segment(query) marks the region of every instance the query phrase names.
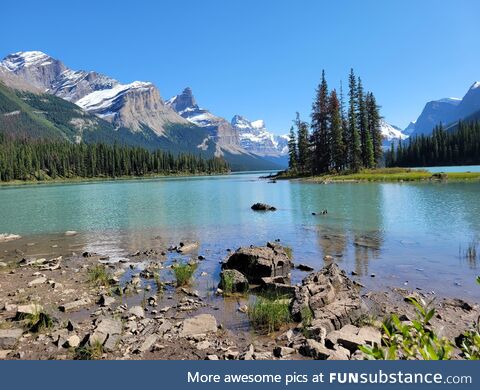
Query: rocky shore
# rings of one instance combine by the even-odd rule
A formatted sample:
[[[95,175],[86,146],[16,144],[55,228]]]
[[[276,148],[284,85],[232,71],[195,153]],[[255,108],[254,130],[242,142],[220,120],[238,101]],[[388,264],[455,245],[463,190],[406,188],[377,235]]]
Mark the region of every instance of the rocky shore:
[[[199,243],[185,242],[165,248],[143,248],[131,253],[126,261],[112,263],[103,253],[73,252],[60,256],[33,257],[11,246],[2,251],[0,266],[0,359],[228,359],[364,359],[365,355],[357,348],[363,345],[382,345],[380,321],[392,313],[399,313],[403,322],[414,320],[414,308],[405,298],[430,299],[420,293],[395,288],[379,292],[366,292],[329,258],[323,268],[316,271],[305,265],[295,264],[290,251],[275,241],[259,247],[249,246],[228,253],[221,265],[219,286],[213,284],[205,291],[196,291],[196,281],[211,277],[197,267],[202,261],[215,261],[198,254]],[[454,341],[475,322],[480,314],[478,305],[458,299],[439,298],[433,304],[436,310],[429,323],[442,336]],[[269,332],[249,325],[256,297],[267,295],[288,304],[289,321]],[[224,310],[230,304],[246,325],[241,329],[229,326]],[[175,272],[183,266],[189,266],[194,273],[191,282],[180,285]],[[300,284],[290,284],[290,272],[295,267],[306,273]],[[462,358],[460,350],[456,348],[452,358]]]

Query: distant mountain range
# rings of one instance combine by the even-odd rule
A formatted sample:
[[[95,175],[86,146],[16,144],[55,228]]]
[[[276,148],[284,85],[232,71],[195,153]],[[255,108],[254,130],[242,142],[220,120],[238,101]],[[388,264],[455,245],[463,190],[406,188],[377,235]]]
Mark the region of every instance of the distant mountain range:
[[[430,134],[435,126],[441,123],[446,127],[452,127],[460,120],[468,120],[480,117],[480,81],[472,84],[463,98],[445,98],[428,102],[418,118],[415,122],[411,122],[403,132],[414,136],[423,134],[426,135]]]
[[[150,82],[136,81],[125,84],[94,71],[72,70],[59,60],[39,51],[11,53],[0,62],[0,130],[15,135],[62,139],[74,142],[115,142],[155,149],[169,150],[175,153],[181,152],[223,157],[228,161],[233,170],[255,170],[278,169],[286,167],[288,162],[288,136],[275,134],[267,129],[264,121],[260,119],[252,121],[240,115],[236,115],[229,121],[198,105],[191,89],[186,87],[182,93],[164,101],[157,87]],[[420,134],[429,134],[436,124],[453,125],[460,119],[480,118],[480,82],[475,82],[463,98],[446,98],[427,103],[418,119],[403,130],[382,120],[381,125],[385,149],[393,142]]]
[[[60,61],[38,51],[13,53],[4,58],[0,64],[0,130],[40,137],[64,138],[76,142],[94,142],[98,141],[127,143],[154,149],[158,148],[204,155],[208,157],[213,155],[225,158],[234,170],[253,170],[276,169],[284,167],[242,147],[239,134],[228,121],[197,107],[189,88],[182,95],[187,101],[190,93],[189,109],[196,110],[191,112],[174,103],[174,98],[164,103],[159,91],[152,83],[139,81],[123,84],[108,76],[92,71],[78,71],[70,69]],[[206,117],[204,122],[199,118]]]

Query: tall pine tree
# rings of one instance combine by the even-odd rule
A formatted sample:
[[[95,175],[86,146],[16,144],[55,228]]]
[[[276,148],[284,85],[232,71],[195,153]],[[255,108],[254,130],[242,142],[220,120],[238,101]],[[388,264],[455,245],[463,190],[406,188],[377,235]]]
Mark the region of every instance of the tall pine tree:
[[[309,137],[308,124],[300,119],[299,113],[297,112],[295,123],[297,128],[298,134],[298,168],[302,173],[306,173],[309,169],[310,154],[309,143]]]
[[[324,173],[328,171],[330,167],[331,157],[329,128],[328,121],[329,121],[328,88],[324,70],[322,70],[322,74],[321,81],[316,91],[316,96],[312,108],[312,112],[311,116],[312,120],[311,126],[312,130],[312,137],[313,153],[312,168],[315,173]]]
[[[348,136],[349,166],[352,171],[359,171],[361,167],[362,161],[361,144],[359,132],[357,125],[357,117],[356,113],[357,109],[357,95],[356,78],[353,69],[351,69],[349,77],[349,98],[348,121]]]
[[[298,153],[296,137],[296,136],[293,125],[290,129],[288,144],[289,156],[289,170],[294,171],[298,170],[297,169],[298,163]]]
[[[332,166],[335,171],[339,172],[343,169],[345,156],[345,149],[343,131],[342,115],[341,114],[340,103],[337,96],[336,90],[333,90],[330,96],[329,101],[330,126],[332,153]]]
[[[371,135],[373,146],[374,161],[374,165],[377,166],[381,163],[383,154],[382,143],[383,139],[380,126],[380,118],[379,107],[376,102],[375,96],[371,92],[367,94],[366,103],[368,122],[368,128]]]

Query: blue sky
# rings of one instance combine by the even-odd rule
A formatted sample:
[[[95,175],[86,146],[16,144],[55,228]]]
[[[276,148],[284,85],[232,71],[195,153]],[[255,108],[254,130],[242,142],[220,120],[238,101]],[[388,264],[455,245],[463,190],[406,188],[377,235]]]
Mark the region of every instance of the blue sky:
[[[427,101],[444,97],[462,97],[472,82],[480,79],[480,1],[472,0],[332,1],[250,1],[193,0],[171,1],[52,1],[24,1],[2,3],[2,22],[0,26],[0,57],[20,50],[40,50],[60,59],[74,69],[95,70],[112,76],[123,82],[141,80],[155,82],[165,100],[190,85],[200,105],[228,119],[237,113],[252,119],[263,118],[270,129],[277,133],[286,133],[297,110],[307,119],[321,70],[325,69],[331,87],[338,87],[339,81],[345,79],[351,66],[362,77],[366,89],[373,91],[382,107],[382,113],[390,123],[403,127],[418,116]]]

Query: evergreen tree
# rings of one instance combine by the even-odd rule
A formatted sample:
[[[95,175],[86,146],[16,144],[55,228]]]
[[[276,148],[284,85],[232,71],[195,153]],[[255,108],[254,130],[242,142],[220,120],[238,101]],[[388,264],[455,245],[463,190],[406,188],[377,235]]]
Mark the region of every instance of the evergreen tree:
[[[299,170],[303,173],[307,172],[309,168],[310,154],[309,143],[309,139],[308,124],[300,119],[299,113],[297,112],[295,123],[297,128],[298,135],[297,140],[298,138],[298,166]]]
[[[366,104],[367,108],[368,124],[368,128],[373,143],[374,165],[377,166],[381,163],[383,154],[383,150],[382,145],[383,139],[380,126],[380,121],[379,106],[377,105],[375,96],[371,92],[367,94]]]
[[[330,96],[329,101],[330,127],[331,126],[330,130],[332,142],[332,164],[334,169],[338,172],[342,170],[344,165],[345,149],[343,131],[342,115],[341,114],[340,103],[338,99],[337,94],[335,90],[333,90]]]
[[[358,77],[357,88],[357,110],[358,126],[360,134],[361,146],[362,159],[362,163],[364,167],[369,168],[373,167],[373,144],[370,133],[368,127],[368,122],[367,111],[364,92],[362,82],[360,77]]]
[[[329,126],[328,122],[329,120],[328,88],[324,70],[322,70],[322,74],[321,81],[316,91],[316,96],[312,108],[312,112],[311,116],[312,120],[311,126],[312,130],[312,141],[313,151],[312,168],[315,173],[323,173],[328,171],[330,167],[331,157]]]
[[[362,161],[361,142],[359,132],[357,125],[357,117],[356,113],[357,109],[357,92],[355,75],[353,69],[351,69],[349,80],[349,99],[348,122],[348,138],[349,166],[352,171],[359,171],[361,167]]]
[[[291,126],[289,136],[288,146],[289,154],[289,169],[293,171],[296,171],[298,164],[298,153],[296,137],[295,131],[293,126]]]

